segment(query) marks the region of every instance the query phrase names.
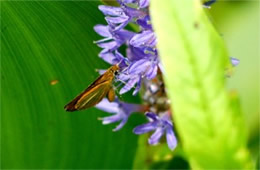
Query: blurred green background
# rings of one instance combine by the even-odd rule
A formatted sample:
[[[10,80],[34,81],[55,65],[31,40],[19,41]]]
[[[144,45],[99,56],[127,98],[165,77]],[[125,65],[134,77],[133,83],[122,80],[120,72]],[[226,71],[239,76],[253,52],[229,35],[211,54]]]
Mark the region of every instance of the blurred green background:
[[[226,42],[230,56],[238,58],[240,60],[240,64],[235,69],[231,78],[228,79],[228,84],[229,90],[234,90],[239,92],[241,102],[242,110],[245,116],[245,120],[249,131],[248,135],[249,139],[248,145],[254,159],[259,159],[259,119],[259,100],[260,76],[259,71],[260,65],[260,27],[259,29],[260,23],[259,9],[260,11],[259,1],[220,1],[213,5],[209,14],[212,21],[218,31]]]
[[[110,67],[96,56],[100,50],[92,41],[101,39],[93,30],[94,25],[100,23],[105,24],[104,17],[98,10],[99,1],[51,2],[23,1],[1,1],[1,145],[1,168],[21,169],[34,168],[75,168],[97,168],[101,169],[142,167],[159,168],[188,168],[187,162],[184,160],[181,147],[172,153],[163,146],[147,147],[145,135],[140,138],[132,133],[132,129],[144,120],[141,115],[133,115],[123,129],[118,132],[111,132],[115,125],[103,126],[97,118],[108,114],[93,108],[81,112],[68,113],[64,111],[63,106],[80,92],[99,75],[94,69],[104,69]],[[227,44],[230,55],[239,59],[241,63],[234,71],[232,76],[228,81],[228,88],[239,92],[243,111],[249,132],[249,140],[248,145],[255,161],[259,156],[259,19],[259,1],[218,1],[210,10],[206,9],[210,19]],[[125,97],[125,100],[135,100],[130,97]]]

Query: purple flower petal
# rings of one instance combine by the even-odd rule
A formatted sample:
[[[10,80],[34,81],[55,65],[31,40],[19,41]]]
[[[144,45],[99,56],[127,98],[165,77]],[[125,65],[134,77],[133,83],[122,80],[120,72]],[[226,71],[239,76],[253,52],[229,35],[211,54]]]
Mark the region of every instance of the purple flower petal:
[[[135,91],[134,89],[133,95],[135,96],[139,91],[141,87],[141,81],[142,83],[141,78],[136,84]]]
[[[150,143],[148,144],[154,145],[158,144],[160,139],[163,135],[164,133],[164,129],[160,127],[158,127],[151,137],[150,137],[148,141]]]
[[[128,119],[128,117],[127,117],[123,119],[118,126],[115,126],[117,127],[113,129],[114,132],[120,130],[126,123]]]
[[[172,128],[173,128],[173,124],[172,123],[170,114],[172,113],[169,112],[167,112],[163,114],[160,118],[161,118],[161,122],[163,123],[165,127]]]
[[[123,41],[127,41],[132,38],[132,37],[136,34],[132,32],[127,30],[121,29],[123,30],[117,31],[115,31],[116,35],[115,34],[116,38],[117,38]]]
[[[122,0],[123,3],[135,3],[137,1],[135,0]]]
[[[109,6],[103,5],[99,5],[98,7],[100,11],[102,11],[104,15],[116,16],[120,16],[124,14],[124,12],[122,8],[118,7]]]
[[[119,46],[118,42],[114,41],[110,41],[110,42],[101,43],[97,43],[98,46],[102,48],[109,49],[113,49],[117,47],[118,46]]]
[[[139,81],[140,81],[140,76],[136,76],[132,78],[128,80],[128,81],[125,85],[120,91],[120,94],[126,93],[128,91],[132,88],[133,88],[135,84]]]
[[[114,115],[102,118],[99,119],[102,120],[102,124],[107,125],[105,124],[110,124],[121,120],[121,116],[118,114],[116,114]]]
[[[152,112],[148,112],[147,114],[146,112],[146,117],[150,118],[152,121],[157,121],[159,118],[157,114],[156,116],[156,114]]]
[[[154,36],[147,44],[147,46],[152,47],[156,46],[157,44],[157,38]]]
[[[138,126],[133,129],[133,133],[137,134],[141,134],[146,133],[150,131],[155,130],[157,127],[157,122],[151,122],[141,125]]]
[[[149,5],[149,1],[151,0],[139,0],[139,6],[140,8],[144,8],[148,6]]]
[[[112,27],[113,31],[117,31],[122,29],[127,25],[129,20],[126,21],[122,23],[117,26],[115,25],[117,24],[110,23],[108,22],[111,27]]]
[[[126,72],[120,72],[122,73],[118,75],[118,77],[119,81],[123,81],[121,82],[126,83],[126,81],[130,79],[131,76],[130,75],[125,73]]]
[[[116,64],[117,62],[116,57],[113,53],[109,52],[104,52],[109,50],[105,49],[103,50],[99,53],[99,57],[100,57],[105,61],[112,65]]]
[[[236,58],[230,57],[231,63],[233,66],[237,66],[240,62],[240,60]]]
[[[95,106],[95,107],[106,112],[111,113],[115,113],[119,112],[119,104],[115,102],[110,102],[105,98],[100,102]]]
[[[128,61],[129,60],[120,53],[116,50],[115,52],[115,56],[117,60],[117,63],[119,63],[120,68],[123,68],[127,66]]]
[[[157,73],[158,68],[156,64],[153,64],[152,66],[146,74],[146,78],[149,80],[154,79],[152,78],[156,78],[154,77],[158,74]]]
[[[123,110],[130,111],[131,109],[131,112],[142,112],[144,110],[144,106],[142,105],[137,104],[133,104],[125,103],[121,102],[120,104],[122,105],[119,105],[123,108],[125,109]]]
[[[159,143],[160,138],[166,133],[167,144],[172,151],[176,146],[177,145],[177,141],[173,131],[173,128],[171,120],[170,113],[169,112],[165,112],[165,113],[159,116],[156,114],[152,112],[148,112],[147,114],[146,112],[146,116],[151,122],[136,127],[133,132],[136,134],[141,134],[146,133],[150,131],[155,130],[155,131],[152,136],[148,139],[149,144],[155,145],[155,144]]]
[[[143,31],[142,33],[138,34],[137,34],[130,40],[130,44],[136,47],[145,46],[150,46],[154,44],[156,38],[154,32],[149,30],[147,31]]]
[[[147,16],[147,13],[141,10],[140,10],[133,8],[130,7],[125,5],[124,8],[124,10],[125,14],[131,18],[143,18],[146,14]]]
[[[111,116],[106,117],[102,118],[99,118],[100,121],[101,119],[103,124],[108,124],[121,121],[120,122],[119,125],[114,129],[113,130],[113,131],[117,131],[123,127],[127,121],[129,116],[134,112],[136,112],[143,111],[145,106],[137,104],[130,104],[122,102],[121,102],[117,99],[113,102],[109,102],[108,99],[104,98],[100,103],[95,106],[100,109],[111,113],[112,111],[113,115]]]
[[[173,128],[167,128],[166,131],[166,135],[167,143],[170,149],[173,150],[176,148],[177,144],[177,140],[172,129]]]
[[[136,21],[138,25],[139,24],[142,28],[149,30],[153,29],[152,28],[152,26],[150,21],[150,17],[148,14],[146,17],[139,19]]]
[[[141,59],[135,62],[130,66],[128,70],[129,74],[139,74],[144,72],[148,70],[147,69],[151,64],[151,62],[149,60],[145,59]]]
[[[104,37],[112,37],[112,35],[109,30],[109,27],[104,25],[99,25],[101,24],[94,26],[94,28],[95,32],[96,32],[100,35]]]
[[[146,57],[146,55],[143,50],[142,48],[137,48],[133,46],[129,46],[129,48],[127,50],[127,57],[128,57],[130,61],[136,61],[142,59],[145,55]]]

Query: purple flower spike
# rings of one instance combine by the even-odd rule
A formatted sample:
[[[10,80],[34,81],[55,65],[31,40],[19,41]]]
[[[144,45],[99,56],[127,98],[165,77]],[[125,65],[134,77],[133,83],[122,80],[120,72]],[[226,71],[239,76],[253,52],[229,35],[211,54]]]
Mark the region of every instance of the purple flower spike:
[[[174,150],[177,145],[177,141],[175,135],[173,131],[173,126],[171,121],[170,118],[169,112],[167,112],[160,116],[158,116],[154,113],[150,112],[146,114],[146,115],[150,122],[136,127],[133,131],[136,134],[141,134],[145,133],[156,130],[155,131],[152,136],[148,139],[149,144],[155,145],[158,144],[161,138],[165,133],[168,146],[171,150]]]
[[[130,104],[122,102],[121,102],[117,100],[114,102],[109,102],[105,97],[100,103],[95,106],[97,108],[106,112],[112,113],[114,115],[102,118],[99,118],[99,120],[102,120],[103,125],[108,124],[121,121],[119,124],[113,131],[117,131],[121,129],[124,126],[128,119],[130,115],[134,112],[142,111],[144,110],[144,106],[136,104]]]
[[[119,64],[120,69],[115,79],[117,83],[117,88],[120,88],[119,94],[125,93],[134,88],[133,95],[136,95],[139,91],[142,85],[144,85],[144,94],[143,99],[147,102],[147,106],[134,104],[128,104],[117,100],[114,102],[110,102],[106,99],[103,99],[96,107],[107,112],[112,113],[112,115],[107,117],[101,118],[103,124],[108,124],[116,122],[120,122],[113,131],[116,131],[122,128],[126,123],[130,115],[134,112],[144,112],[149,111],[146,115],[150,122],[136,127],[133,131],[136,134],[141,134],[155,131],[148,140],[149,144],[154,145],[158,144],[160,140],[163,136],[166,136],[168,147],[172,150],[176,147],[177,141],[173,129],[172,121],[171,121],[168,104],[163,107],[157,106],[157,99],[166,97],[163,91],[160,93],[155,93],[160,90],[164,90],[161,85],[162,81],[160,78],[161,74],[157,77],[158,72],[164,73],[164,70],[160,62],[158,52],[156,47],[157,43],[157,39],[152,27],[151,20],[149,13],[149,6],[150,0],[117,0],[120,6],[116,7],[110,6],[100,5],[99,10],[103,13],[108,24],[107,26],[101,25],[96,25],[94,28],[97,33],[104,38],[95,42],[100,47],[104,49],[98,55],[104,60],[112,65]],[[126,27],[128,23],[137,25],[140,30],[139,32],[128,31]],[[120,48],[122,45],[126,45],[126,56],[123,56],[119,51],[124,50]],[[204,6],[209,5],[216,0],[208,0],[212,2],[204,3]],[[236,65],[234,60],[232,58],[232,64]],[[153,111],[159,112],[158,115],[152,112]],[[154,79],[156,81],[150,81]]]

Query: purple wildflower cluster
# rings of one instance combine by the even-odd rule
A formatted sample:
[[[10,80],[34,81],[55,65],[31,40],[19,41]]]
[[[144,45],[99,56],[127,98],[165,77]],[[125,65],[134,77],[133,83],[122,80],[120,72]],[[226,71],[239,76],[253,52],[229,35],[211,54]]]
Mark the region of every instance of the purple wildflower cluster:
[[[118,0],[120,7],[101,5],[99,6],[99,10],[105,15],[105,19],[108,25],[95,25],[94,30],[104,38],[95,42],[100,47],[103,49],[99,54],[100,58],[112,65],[119,64],[120,68],[120,72],[117,77],[116,80],[123,83],[123,85],[118,93],[123,94],[133,89],[133,95],[136,95],[139,91],[142,85],[147,91],[144,95],[145,104],[141,105],[137,104],[131,104],[123,102],[117,99],[113,102],[109,102],[107,99],[103,99],[96,107],[107,112],[112,113],[112,115],[104,118],[100,118],[104,124],[108,124],[116,122],[120,122],[118,126],[112,131],[117,131],[122,128],[127,121],[130,115],[134,112],[145,112],[149,122],[143,125],[138,126],[132,131],[136,134],[143,134],[151,131],[155,131],[153,135],[149,138],[148,142],[153,145],[158,144],[161,138],[165,133],[169,148],[173,150],[177,146],[177,141],[173,129],[173,125],[171,119],[171,114],[169,110],[169,105],[163,109],[158,109],[159,105],[162,108],[157,102],[159,98],[163,98],[164,102],[161,105],[164,105],[168,100],[164,92],[161,91],[163,82],[157,78],[162,69],[159,60],[157,49],[156,50],[157,39],[152,27],[148,8],[149,4],[149,0]],[[138,27],[138,32],[131,31],[126,29],[127,24],[133,24]],[[123,45],[127,46],[126,57],[121,54],[119,48]]]
[[[103,39],[94,42],[103,49],[99,54],[100,58],[112,65],[119,64],[120,70],[119,74],[117,76],[116,81],[123,83],[119,93],[123,94],[133,89],[133,95],[137,94],[142,86],[144,90],[143,97],[144,105],[126,103],[117,99],[113,102],[109,102],[107,99],[103,99],[96,107],[112,114],[112,115],[104,118],[100,118],[104,124],[108,124],[116,122],[120,122],[118,126],[112,131],[118,131],[125,125],[130,115],[134,112],[144,112],[149,122],[145,124],[137,126],[133,131],[136,134],[141,134],[153,131],[155,131],[148,140],[149,144],[154,145],[158,144],[162,136],[165,134],[168,146],[172,151],[177,145],[177,141],[174,133],[169,103],[165,90],[162,78],[162,73],[163,69],[160,63],[157,48],[156,50],[157,39],[152,27],[149,12],[149,0],[117,0],[120,5],[119,7],[99,5],[99,10],[105,15],[105,19],[108,25],[96,25],[94,29]],[[126,29],[127,24],[131,24],[139,30],[136,32]],[[124,56],[119,52],[119,48],[124,45],[126,48],[126,56]],[[233,58],[232,57],[231,62],[239,62]],[[203,5],[208,7],[212,3],[208,3]]]

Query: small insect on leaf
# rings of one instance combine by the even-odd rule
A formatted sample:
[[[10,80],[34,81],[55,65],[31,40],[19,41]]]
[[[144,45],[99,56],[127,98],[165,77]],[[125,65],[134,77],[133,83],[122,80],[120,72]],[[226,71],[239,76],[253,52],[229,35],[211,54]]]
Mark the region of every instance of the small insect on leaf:
[[[110,102],[114,100],[115,98],[115,93],[112,84],[116,74],[119,69],[119,65],[114,65],[109,68],[104,74],[100,76],[88,87],[80,94],[76,97],[64,107],[66,111],[74,111],[86,109],[94,106],[100,102],[103,98],[107,96]]]
[[[52,80],[48,83],[51,85],[55,85],[60,81],[58,80]]]

